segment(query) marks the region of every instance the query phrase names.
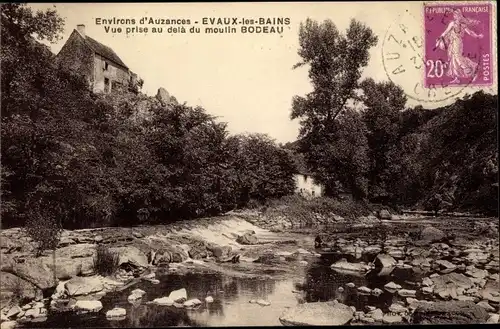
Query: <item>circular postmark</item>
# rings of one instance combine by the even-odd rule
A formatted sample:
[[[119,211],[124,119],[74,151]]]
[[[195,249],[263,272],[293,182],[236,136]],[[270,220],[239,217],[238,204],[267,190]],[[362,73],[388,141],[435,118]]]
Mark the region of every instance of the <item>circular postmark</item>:
[[[382,59],[384,70],[389,80],[402,87],[407,97],[419,102],[430,103],[448,103],[445,101],[454,99],[465,93],[466,89],[471,85],[472,79],[470,79],[464,83],[457,85],[446,83],[444,79],[435,81],[431,83],[427,83],[426,74],[433,74],[439,76],[443,76],[447,68],[447,61],[445,52],[442,53],[442,57],[435,61],[426,61],[425,54],[425,35],[426,33],[423,18],[419,20],[408,11],[399,16],[399,20],[390,25],[386,32],[382,44]]]

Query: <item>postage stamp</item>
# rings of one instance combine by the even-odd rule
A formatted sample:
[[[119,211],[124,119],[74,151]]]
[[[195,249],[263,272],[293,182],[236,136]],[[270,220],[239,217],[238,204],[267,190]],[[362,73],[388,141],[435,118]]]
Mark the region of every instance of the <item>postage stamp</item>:
[[[487,86],[492,85],[494,77],[493,73],[492,44],[492,7],[490,3],[483,3],[465,2],[461,4],[454,3],[450,4],[443,3],[437,4],[424,4],[424,19],[425,67],[424,86],[428,88],[434,86]]]
[[[432,103],[444,106],[453,101],[455,98],[478,89],[490,90],[494,91],[496,84],[496,38],[496,4],[489,2],[452,1],[448,2],[432,2],[408,4],[408,9],[400,14],[396,20],[391,22],[382,41],[382,64],[388,79],[403,88],[408,98],[421,103]]]

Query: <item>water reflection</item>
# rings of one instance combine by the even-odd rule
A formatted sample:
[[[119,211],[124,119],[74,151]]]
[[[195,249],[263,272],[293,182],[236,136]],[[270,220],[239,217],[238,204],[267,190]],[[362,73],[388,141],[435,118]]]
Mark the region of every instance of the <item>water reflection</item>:
[[[285,307],[294,306],[297,302],[292,291],[293,287],[292,281],[282,281],[278,282],[273,280],[231,278],[216,274],[190,274],[186,275],[168,275],[159,277],[160,283],[156,285],[148,282],[143,282],[119,292],[109,293],[101,299],[103,310],[97,314],[78,315],[71,313],[58,314],[50,313],[47,321],[40,323],[30,323],[28,327],[45,328],[68,327],[109,327],[113,328],[136,327],[197,326],[242,326],[280,325],[279,318]],[[197,298],[204,302],[198,309],[188,309],[154,305],[145,303],[156,298],[168,296],[171,291],[184,288],[188,291],[188,298]],[[126,308],[127,314],[125,319],[108,320],[105,316],[106,312],[115,307]],[[132,303],[127,300],[132,290],[141,288],[147,293],[143,299]],[[271,306],[263,306],[248,302],[252,300],[264,299],[271,302]],[[213,296],[214,302],[205,304],[204,299],[208,296]]]
[[[416,271],[412,269],[394,268],[389,275],[380,275],[376,270],[363,275],[336,272],[330,268],[331,263],[347,255],[332,255],[309,263],[302,276],[303,282],[297,285],[295,279],[284,280],[237,278],[229,277],[218,274],[159,275],[160,284],[143,282],[118,292],[110,293],[102,298],[103,310],[95,315],[49,314],[47,321],[42,323],[31,323],[29,327],[47,328],[66,327],[110,327],[114,328],[135,327],[200,326],[280,326],[279,317],[287,307],[292,307],[303,301],[310,302],[337,300],[345,304],[355,306],[357,310],[364,310],[368,305],[380,308],[386,313],[391,304],[405,299],[382,288],[389,282],[393,281],[407,289],[414,289],[415,282],[428,273]],[[157,298],[168,296],[170,292],[185,287],[189,299],[198,297],[203,303],[198,309],[179,309],[172,307],[145,304]],[[126,308],[127,314],[126,319],[111,321],[106,319],[105,313],[115,307]],[[126,299],[136,287],[147,291],[143,300],[131,303]],[[380,295],[358,293],[357,287],[365,286],[371,289],[378,288],[383,290]],[[262,306],[248,301],[260,299],[270,301],[271,306]],[[204,303],[207,296],[213,296],[213,303]],[[298,286],[303,291],[299,293],[294,292]],[[427,298],[417,294],[418,299]]]
[[[394,302],[404,300],[404,298],[393,292],[386,291],[383,286],[392,281],[396,282],[406,289],[415,289],[415,282],[419,282],[423,276],[428,275],[425,271],[421,270],[416,271],[411,268],[394,268],[389,271],[374,270],[365,274],[348,272],[330,269],[330,265],[342,258],[347,258],[351,262],[355,260],[347,255],[337,254],[330,254],[310,266],[305,277],[305,298],[307,302],[328,301],[335,299],[344,304],[355,306],[357,310],[363,310],[368,306],[374,306],[380,308],[384,311],[388,311],[389,306]],[[363,286],[373,289],[377,288],[382,290],[381,295],[367,294],[358,292],[357,288]],[[417,297],[424,298],[418,294]],[[354,283],[354,287],[349,286]],[[371,261],[367,259],[364,261]]]

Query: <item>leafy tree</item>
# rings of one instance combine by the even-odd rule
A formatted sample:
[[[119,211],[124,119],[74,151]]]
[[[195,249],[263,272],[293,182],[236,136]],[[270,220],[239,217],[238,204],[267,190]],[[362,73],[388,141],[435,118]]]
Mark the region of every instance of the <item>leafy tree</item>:
[[[398,159],[393,158],[398,156],[394,149],[399,141],[401,128],[400,119],[400,113],[405,109],[405,105],[407,100],[403,90],[398,86],[390,82],[385,82],[377,83],[371,78],[363,81],[360,86],[363,91],[362,99],[365,106],[363,113],[363,118],[368,130],[368,138],[370,165],[369,176],[369,190],[370,198],[374,199],[378,198],[387,200],[393,197],[392,192],[398,179],[394,179],[401,173],[397,165]]]
[[[358,81],[361,76],[361,69],[368,64],[369,51],[377,42],[377,37],[373,34],[372,30],[356,20],[352,20],[346,33],[341,33],[332,21],[328,20],[321,23],[308,19],[300,25],[299,36],[300,47],[298,53],[302,60],[294,68],[309,64],[309,77],[313,86],[313,91],[304,97],[295,96],[293,100],[291,118],[300,120],[300,143],[301,151],[305,153],[308,164],[317,174],[319,181],[326,185],[325,193],[332,195],[336,193],[335,183],[340,182],[346,187],[351,189],[355,197],[363,199],[366,195],[366,172],[365,168],[366,156],[366,140],[362,132],[364,128],[339,131],[341,124],[335,120],[342,111],[353,107],[347,101],[359,99],[356,92],[359,86]],[[347,141],[357,141],[356,145],[359,155],[353,156],[345,156],[352,151],[345,151],[341,154],[336,153],[336,150],[349,148]],[[355,117],[351,110],[341,122],[357,125]],[[347,158],[354,163],[343,163]],[[342,168],[338,167],[343,162]]]

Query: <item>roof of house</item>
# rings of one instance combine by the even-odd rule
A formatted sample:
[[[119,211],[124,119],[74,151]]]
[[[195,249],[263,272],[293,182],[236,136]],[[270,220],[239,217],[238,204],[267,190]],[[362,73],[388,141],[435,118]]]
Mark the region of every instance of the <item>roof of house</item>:
[[[110,47],[106,46],[103,44],[88,36],[85,36],[84,38],[88,46],[96,53],[107,59],[112,61],[121,66],[127,69],[129,69],[128,68],[115,52]]]

